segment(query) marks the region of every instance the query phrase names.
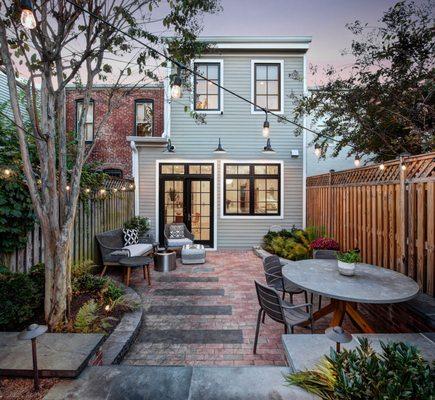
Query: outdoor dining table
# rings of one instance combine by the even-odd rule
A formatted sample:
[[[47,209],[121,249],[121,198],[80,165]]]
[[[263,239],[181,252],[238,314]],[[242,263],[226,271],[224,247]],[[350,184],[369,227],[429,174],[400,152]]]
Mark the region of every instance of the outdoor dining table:
[[[310,259],[286,263],[282,269],[283,276],[291,282],[309,292],[331,298],[331,302],[313,314],[314,321],[326,315],[334,313],[329,326],[341,326],[345,313],[349,316],[353,323],[365,333],[374,333],[373,329],[358,310],[357,303],[387,304],[403,302],[411,299],[419,293],[419,285],[410,278],[398,272],[368,264],[360,263],[356,265],[355,276],[343,276],[338,271],[337,260]]]

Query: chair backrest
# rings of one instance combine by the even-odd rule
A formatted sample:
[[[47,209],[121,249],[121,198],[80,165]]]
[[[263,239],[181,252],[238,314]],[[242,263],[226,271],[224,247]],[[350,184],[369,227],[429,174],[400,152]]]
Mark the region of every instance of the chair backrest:
[[[264,310],[269,317],[278,322],[285,323],[280,295],[278,293],[275,289],[265,286],[261,284],[257,281],[255,281],[256,290],[260,307]]]
[[[165,234],[167,238],[174,239],[180,239],[185,237],[185,231],[186,227],[184,223],[172,223],[174,224],[169,224],[165,225]]]
[[[99,244],[102,257],[103,257],[107,254],[112,252],[113,250],[104,249],[100,246],[104,246],[111,248],[121,249],[124,245],[123,233],[122,229],[113,230],[104,232],[95,235],[96,239]]]
[[[265,273],[266,273],[266,281],[269,286],[273,285],[276,281],[281,280],[282,280],[282,266],[279,257],[275,255],[270,255],[272,256],[265,257],[263,260],[263,265]],[[275,275],[275,277],[268,275],[267,274],[271,274]]]
[[[317,250],[313,251],[313,259],[337,259],[337,251],[333,250]]]

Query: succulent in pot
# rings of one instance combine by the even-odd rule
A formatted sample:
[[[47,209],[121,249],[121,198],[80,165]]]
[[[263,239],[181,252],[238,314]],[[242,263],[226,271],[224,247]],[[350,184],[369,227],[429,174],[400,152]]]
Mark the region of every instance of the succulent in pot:
[[[353,276],[355,272],[356,263],[360,262],[360,253],[356,250],[352,250],[352,251],[340,253],[337,253],[338,266],[338,270],[340,274],[347,276]]]

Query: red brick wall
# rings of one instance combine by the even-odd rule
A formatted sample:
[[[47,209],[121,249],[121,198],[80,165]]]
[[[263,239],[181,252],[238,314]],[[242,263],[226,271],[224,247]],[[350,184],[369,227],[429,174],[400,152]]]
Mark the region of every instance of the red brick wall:
[[[161,136],[164,129],[164,94],[162,86],[156,88],[120,89],[114,95],[111,101],[111,111],[105,122],[102,123],[104,117],[107,112],[110,90],[109,88],[97,88],[92,93],[92,98],[94,102],[94,131],[97,136],[94,147],[88,161],[99,163],[98,169],[114,168],[122,170],[124,178],[132,177],[131,164],[131,148],[125,137],[134,135],[135,100],[144,99],[154,99],[154,136]],[[66,95],[67,131],[75,131],[76,117],[76,107],[75,100],[83,98],[83,92],[75,89],[67,89]],[[102,127],[97,135],[97,128]]]

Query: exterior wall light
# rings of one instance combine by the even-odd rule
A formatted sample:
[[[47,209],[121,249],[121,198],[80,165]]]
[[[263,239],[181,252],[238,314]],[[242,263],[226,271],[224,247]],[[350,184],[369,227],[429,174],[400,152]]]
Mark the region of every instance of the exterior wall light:
[[[28,29],[32,29],[36,28],[36,20],[33,11],[33,6],[31,2],[31,0],[22,0],[20,1],[21,11],[21,23],[24,27]]]
[[[171,144],[171,139],[168,139],[168,142],[164,151],[162,152],[175,153],[175,146]]]
[[[226,151],[222,146],[221,142],[221,138],[219,138],[218,146],[214,151],[214,153],[226,153]]]
[[[266,144],[266,146],[264,147],[262,152],[266,154],[276,153],[275,152],[275,150],[271,147],[271,143],[270,138],[268,138]]]

